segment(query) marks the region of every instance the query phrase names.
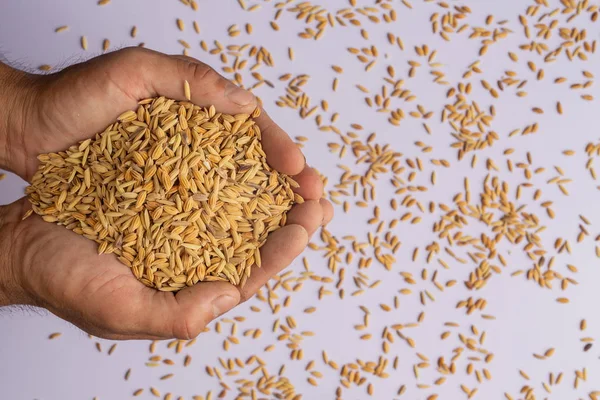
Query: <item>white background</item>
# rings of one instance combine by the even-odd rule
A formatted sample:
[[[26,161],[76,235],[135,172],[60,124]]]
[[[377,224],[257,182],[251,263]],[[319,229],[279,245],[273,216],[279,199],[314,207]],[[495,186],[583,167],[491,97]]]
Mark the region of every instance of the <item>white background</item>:
[[[276,34],[269,25],[275,13],[274,2],[246,1],[263,6],[256,12],[243,11],[234,0],[200,1],[197,13],[175,0],[116,0],[101,8],[92,1],[2,1],[0,5],[0,51],[13,65],[33,69],[42,63],[60,67],[100,54],[103,39],[109,38],[114,48],[138,44],[169,53],[181,53],[180,38],[193,46],[189,54],[220,69],[219,58],[200,50],[200,39],[211,45],[216,38],[224,45],[250,43],[268,48],[276,64],[258,71],[276,85],[256,90],[270,113],[292,136],[308,136],[304,149],[309,163],[329,178],[328,191],[344,172],[335,165],[355,166],[350,150],[343,160],[328,151],[326,143],[341,142],[336,134],[317,130],[313,118],[302,120],[294,110],[277,108],[273,102],[285,92],[285,83],[276,79],[284,73],[311,75],[304,88],[313,105],[326,98],[331,109],[324,118],[337,111],[341,117],[335,125],[344,132],[355,131],[364,139],[372,132],[377,132],[376,143],[389,144],[406,158],[420,157],[426,166],[415,181],[431,189],[414,195],[425,204],[431,201],[452,205],[452,197],[463,189],[463,178],[470,177],[472,201],[476,204],[489,157],[501,168],[494,175],[510,183],[512,201],[517,184],[524,182],[522,170],[507,171],[506,159],[524,163],[530,150],[534,168],[543,167],[547,170],[531,180],[543,192],[542,200],[552,201],[557,217],[551,221],[532,199],[533,189],[525,190],[519,204],[536,213],[547,228],[541,235],[549,255],[554,255],[553,244],[558,235],[569,240],[574,253],[557,255],[555,270],[580,282],[563,293],[556,282],[554,290],[542,289],[522,276],[510,277],[511,272],[532,267],[520,246],[500,246],[509,263],[501,275],[494,275],[482,291],[468,291],[463,284],[474,264],[462,265],[441,253],[452,269],[444,270],[435,262],[426,265],[424,246],[437,239],[430,227],[441,215],[425,213],[420,224],[399,223],[394,232],[403,243],[392,272],[375,263],[362,272],[382,284],[359,297],[351,297],[358,256],[346,269],[345,300],[333,295],[318,301],[319,282],[306,281],[302,290],[292,294],[292,304],[274,317],[263,302],[252,300],[224,317],[243,316],[247,319],[238,326],[241,343],[224,353],[221,344],[229,332],[225,323],[223,333],[207,332],[179,356],[161,344],[157,353],[177,361],[177,367],[146,368],[149,342],[121,342],[112,356],[105,354],[111,343],[102,340],[102,354],[95,349],[95,341],[65,322],[37,311],[0,309],[0,386],[3,399],[127,399],[138,388],[146,389],[140,399],[150,399],[149,386],[187,398],[221,390],[217,379],[208,377],[203,367],[219,365],[217,358],[246,357],[255,353],[263,357],[272,375],[285,363],[286,375],[305,399],[334,399],[340,373],[323,364],[322,349],[340,365],[360,360],[376,362],[381,353],[381,332],[385,325],[414,322],[422,310],[427,315],[420,327],[403,330],[418,343],[413,350],[397,337],[388,356],[387,380],[366,375],[375,387],[374,399],[425,399],[436,392],[440,399],[466,399],[459,385],[478,389],[477,399],[501,399],[508,391],[516,400],[523,385],[534,387],[537,398],[566,399],[586,398],[594,390],[600,390],[599,345],[584,353],[581,337],[596,337],[600,329],[598,312],[600,264],[594,250],[600,219],[598,185],[586,170],[585,144],[599,140],[599,101],[584,102],[579,96],[585,92],[600,98],[596,85],[585,91],[569,90],[569,84],[585,81],[582,70],[600,73],[598,54],[590,55],[587,62],[564,60],[545,65],[539,55],[518,50],[518,46],[528,42],[517,19],[531,2],[516,1],[466,1],[473,11],[466,22],[483,28],[490,13],[515,32],[492,46],[484,57],[478,57],[479,40],[469,40],[470,29],[447,42],[432,33],[429,18],[433,12],[446,12],[435,3],[414,0],[412,11],[398,1],[390,2],[398,12],[398,22],[374,24],[360,17],[371,39],[363,40],[357,27],[329,29],[319,42],[298,38],[305,25],[285,10],[278,22],[281,29]],[[448,87],[435,84],[424,59],[417,57],[413,46],[425,44],[439,52],[437,58],[450,84],[457,84],[469,65],[480,58],[483,73],[470,78],[474,88],[472,97],[483,108],[495,104],[497,115],[491,127],[501,138],[493,147],[479,152],[477,169],[470,168],[471,153],[458,163],[449,125],[439,122]],[[387,115],[368,108],[356,83],[378,93],[388,64],[418,98],[414,103],[392,103],[409,113],[419,104],[436,113],[428,122],[433,134],[427,135],[419,120],[407,117],[398,128],[387,123]],[[487,367],[494,378],[481,384],[466,374],[466,356],[457,361],[457,372],[443,386],[434,387],[436,360],[443,355],[448,362],[459,343],[457,333],[470,336],[471,324],[488,333],[485,348],[496,355]],[[388,206],[395,190],[383,174],[376,183],[378,200],[365,209],[352,206],[349,215],[336,206],[337,216],[328,228],[347,247],[352,245],[340,237],[352,234],[362,243],[375,228],[367,223],[373,205],[380,205],[383,221],[398,218],[407,210],[394,211]],[[300,329],[317,333],[303,341],[304,361],[290,361],[288,348],[270,331],[275,318],[294,314]],[[459,284],[441,293],[429,282],[418,279],[411,296],[400,296],[401,308],[385,314],[378,304],[391,304],[398,290],[407,287],[398,272],[407,271],[419,278],[422,269],[439,270],[439,283],[455,278]],[[518,98],[510,87],[496,100],[480,87],[480,78],[494,84],[508,68],[527,81],[528,97]],[[488,299],[487,313],[497,320],[483,320],[478,312],[468,317],[455,303],[470,297]],[[19,199],[26,184],[10,174],[0,185],[0,204]],[[376,65],[370,72],[345,49],[376,45],[380,54]],[[331,276],[321,252],[307,250],[304,254],[316,275]],[[584,14],[567,26],[587,29],[588,40],[599,39],[600,26]],[[571,195],[565,196],[547,180],[557,175],[553,167],[558,165],[573,182],[566,185]],[[317,388],[307,384],[304,368],[311,359],[323,376]],[[416,351],[430,358],[433,365],[416,380],[411,367],[419,361]],[[564,372],[563,382],[547,394],[542,387],[550,372]],[[580,213],[590,220],[590,236],[576,244]],[[508,138],[509,132],[538,121],[538,134]],[[359,304],[371,310],[370,329],[358,333],[352,327],[363,322]],[[366,399],[365,387],[343,390],[343,399]],[[545,70],[546,78],[539,82],[525,64],[529,59]],[[574,371],[587,367],[588,381],[573,389]],[[403,38],[405,52],[387,44],[388,31]],[[408,78],[408,59],[424,63],[413,80]],[[260,327],[264,333],[258,341],[243,337],[241,331]],[[348,1],[319,1],[332,12],[348,6]],[[476,235],[488,229],[471,220],[463,233]],[[421,306],[418,291],[430,290],[437,300]],[[545,361],[534,359],[533,353],[540,354],[552,347],[557,352]],[[449,169],[433,166],[429,159],[448,159],[452,165]],[[234,38],[227,36],[227,27],[236,23],[243,34]],[[434,148],[431,153],[422,153],[414,143],[419,140]],[[86,35],[90,46],[86,53],[79,46],[80,35]],[[237,378],[247,376],[252,367],[239,376],[224,379],[233,389]],[[291,267],[297,277],[303,268],[300,257]],[[554,111],[556,101],[561,100],[566,113],[560,116]],[[194,357],[188,369],[181,365],[185,353]],[[432,170],[437,172],[437,184],[431,187],[428,180]],[[255,27],[252,36],[242,31],[247,21]],[[176,29],[176,17],[186,22],[185,32]],[[520,54],[518,64],[507,57],[508,50]],[[55,27],[69,24],[69,31],[55,35]],[[132,39],[128,34],[133,24],[138,27],[138,38]],[[559,76],[567,77],[569,82],[558,86],[552,82]],[[587,318],[588,330],[579,332],[579,320]],[[417,262],[410,261],[415,246],[421,249]],[[46,337],[53,332],[63,332],[61,337],[50,342]],[[176,376],[167,382],[157,379],[170,371]],[[562,5],[556,0],[549,0],[548,12]],[[344,74],[338,75],[330,67],[334,64],[343,66]],[[454,332],[446,341],[439,340],[444,329]],[[570,304],[558,305],[556,297],[569,297]],[[192,30],[193,19],[201,25],[200,36]],[[337,93],[330,89],[335,76],[340,80]],[[301,313],[309,305],[319,308],[314,314]],[[444,322],[458,322],[461,328],[444,328]],[[295,61],[287,59],[288,45],[294,49]],[[408,391],[398,398],[396,391],[404,383]],[[396,354],[400,360],[397,371],[390,367]],[[123,373],[132,367],[131,380],[124,382]],[[254,83],[247,68],[243,74],[245,82]],[[567,271],[566,264],[578,266],[578,274]],[[262,352],[268,344],[276,344],[275,352]],[[533,114],[531,107],[544,108],[544,115]],[[358,132],[349,127],[354,122],[366,128]],[[371,341],[358,340],[366,332],[373,334]],[[532,379],[526,382],[517,371],[524,370]],[[568,148],[577,152],[570,158],[561,153]],[[507,157],[501,154],[508,147],[516,151]],[[359,6],[373,6],[374,1],[359,1]],[[250,305],[261,307],[261,313],[250,312]],[[225,398],[233,399],[237,391],[231,390]],[[419,389],[416,384],[429,384],[431,388]],[[558,44],[556,29],[551,43]],[[279,289],[281,299],[289,294]],[[316,234],[313,243],[321,244]]]

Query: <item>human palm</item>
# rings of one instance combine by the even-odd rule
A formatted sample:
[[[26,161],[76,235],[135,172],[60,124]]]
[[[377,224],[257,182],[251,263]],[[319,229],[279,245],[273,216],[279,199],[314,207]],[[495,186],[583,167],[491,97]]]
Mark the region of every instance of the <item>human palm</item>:
[[[242,290],[226,282],[203,282],[174,294],[154,290],[144,286],[114,255],[98,255],[95,243],[62,227],[43,222],[37,215],[21,222],[13,218],[10,225],[13,244],[13,273],[22,287],[22,301],[43,307],[94,335],[116,339],[139,338],[190,338],[195,336],[214,318],[249,297],[270,278],[290,263],[305,247],[311,234],[322,224],[328,222],[332,215],[332,206],[321,197],[323,189],[318,173],[306,165],[302,154],[290,138],[263,112],[257,122],[261,128],[263,145],[269,164],[280,172],[293,175],[300,186],[297,191],[307,201],[293,207],[288,214],[287,225],[271,234],[261,250],[262,266],[254,271]],[[13,157],[13,170],[29,181],[37,169],[36,156],[41,153],[60,151],[101,131],[124,111],[136,108],[139,100],[160,95],[180,100],[184,100],[183,85],[184,79],[190,83],[193,102],[201,106],[210,105],[225,113],[250,113],[257,107],[256,99],[249,93],[238,88],[205,65],[188,57],[166,55],[143,49],[125,49],[68,68],[57,74],[32,79],[33,90],[24,104],[22,129],[11,142],[22,144]],[[23,212],[28,206],[24,200],[10,206]]]

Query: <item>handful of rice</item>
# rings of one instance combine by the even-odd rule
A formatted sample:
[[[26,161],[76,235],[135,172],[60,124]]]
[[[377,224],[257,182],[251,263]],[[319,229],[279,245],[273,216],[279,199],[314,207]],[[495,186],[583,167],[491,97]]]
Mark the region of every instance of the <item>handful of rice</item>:
[[[261,113],[230,115],[216,112],[214,106],[203,108],[186,101],[178,101],[160,97],[140,101],[137,111],[127,111],[101,133],[64,151],[39,155],[40,166],[26,192],[35,212],[48,222],[59,224],[98,243],[98,253],[113,253],[146,285],[164,291],[176,291],[201,281],[227,281],[242,287],[250,276],[252,267],[261,265],[260,249],[269,233],[286,224],[286,214],[293,204],[303,202],[302,198],[291,190],[298,185],[293,179],[272,169],[267,163],[261,144],[261,132],[254,120]]]

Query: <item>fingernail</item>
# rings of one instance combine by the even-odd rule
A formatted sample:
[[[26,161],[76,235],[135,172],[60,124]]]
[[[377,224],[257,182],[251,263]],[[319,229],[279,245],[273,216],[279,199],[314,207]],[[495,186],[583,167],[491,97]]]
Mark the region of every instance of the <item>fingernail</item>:
[[[253,94],[247,90],[243,89],[232,83],[228,82],[225,89],[225,96],[231,101],[235,103],[240,106],[245,106],[253,102],[255,98]]]
[[[237,299],[229,295],[222,295],[213,300],[212,304],[214,317],[218,317],[233,308],[237,303]]]

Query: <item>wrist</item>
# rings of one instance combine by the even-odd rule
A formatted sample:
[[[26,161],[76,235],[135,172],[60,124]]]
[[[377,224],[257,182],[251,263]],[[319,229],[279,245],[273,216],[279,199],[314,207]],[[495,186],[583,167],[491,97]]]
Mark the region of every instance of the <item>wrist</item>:
[[[33,75],[14,69],[4,64],[0,63],[0,168],[14,172],[22,176],[26,163],[26,149],[24,141],[24,137],[26,120],[26,110],[30,103],[34,87],[32,77]]]

